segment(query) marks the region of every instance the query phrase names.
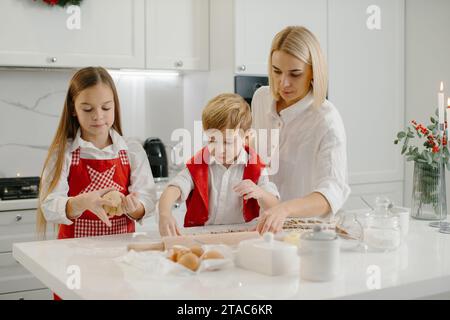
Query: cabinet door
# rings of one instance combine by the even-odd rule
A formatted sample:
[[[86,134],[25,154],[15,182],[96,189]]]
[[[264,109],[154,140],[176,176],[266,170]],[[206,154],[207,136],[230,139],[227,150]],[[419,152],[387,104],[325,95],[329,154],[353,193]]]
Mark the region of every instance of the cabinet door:
[[[8,294],[0,294],[0,300],[53,300],[53,293],[48,289],[42,289],[40,290],[36,290],[19,292]]]
[[[146,0],[146,45],[147,59],[146,64],[149,69],[209,70],[209,0]]]
[[[68,12],[64,9],[56,6],[50,7],[40,1],[1,0],[0,5],[0,66],[59,67],[82,67],[92,65],[99,65],[111,68],[145,68],[144,0],[106,0],[84,1],[81,5],[79,14]],[[79,29],[68,29],[68,21],[80,22]],[[72,20],[73,16],[80,19]]]
[[[39,289],[43,289],[46,287],[14,259],[11,253],[4,253],[0,255],[0,295],[13,292],[33,290]]]
[[[13,243],[22,242],[27,242],[36,241],[38,238],[36,232],[36,210],[22,210],[16,211],[0,212],[0,253],[11,252]],[[49,224],[47,231],[47,239],[55,239],[55,230],[52,229],[53,225]]]
[[[269,52],[273,38],[277,33],[287,26],[294,25],[299,25],[304,26],[311,30],[318,38],[321,44],[322,49],[326,54],[327,34],[327,0],[279,0],[275,1],[271,0],[235,0],[235,72],[241,74],[247,74],[266,75]]]
[[[393,144],[396,134],[404,125],[404,0],[329,0],[329,47],[329,99],[339,110],[343,118],[347,135],[350,184],[360,184],[403,181],[403,161],[398,147]]]

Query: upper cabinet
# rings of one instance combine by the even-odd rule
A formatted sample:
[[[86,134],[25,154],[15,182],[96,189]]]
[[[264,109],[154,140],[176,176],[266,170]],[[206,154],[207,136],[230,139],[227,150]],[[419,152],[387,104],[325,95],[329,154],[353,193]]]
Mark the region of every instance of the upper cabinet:
[[[209,0],[146,0],[146,46],[147,68],[152,69],[206,70],[209,70]]]
[[[58,7],[50,7],[40,1],[24,0],[2,0],[0,4],[0,66],[59,67],[82,67],[92,65],[100,65],[111,68],[145,68],[145,60],[145,0],[106,0],[84,1],[81,6],[79,11],[71,11]]]
[[[271,44],[274,36],[285,27],[291,25],[301,25],[306,27],[312,31],[318,38],[321,44],[323,51],[326,52],[327,36],[327,0],[279,0],[275,1],[271,0],[235,0],[235,72],[239,74],[245,74],[266,75],[268,71],[267,66]]]
[[[66,8],[48,6],[40,1],[26,0],[1,0],[0,5],[0,66],[41,67],[62,67],[75,68],[93,65],[99,65],[110,68],[146,69],[209,70],[209,0],[95,0],[83,1],[79,10],[72,11]]]

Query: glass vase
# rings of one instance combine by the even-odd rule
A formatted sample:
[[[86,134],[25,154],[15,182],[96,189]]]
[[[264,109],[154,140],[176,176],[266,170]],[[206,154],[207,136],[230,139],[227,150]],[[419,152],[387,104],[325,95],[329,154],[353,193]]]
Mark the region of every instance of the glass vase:
[[[441,180],[441,174],[438,166],[433,166],[427,163],[422,163],[416,161],[414,167],[412,202],[411,216],[416,219],[425,220],[442,220],[446,218],[446,197],[441,197],[441,188],[440,184]],[[445,196],[445,179],[442,179],[444,193]]]

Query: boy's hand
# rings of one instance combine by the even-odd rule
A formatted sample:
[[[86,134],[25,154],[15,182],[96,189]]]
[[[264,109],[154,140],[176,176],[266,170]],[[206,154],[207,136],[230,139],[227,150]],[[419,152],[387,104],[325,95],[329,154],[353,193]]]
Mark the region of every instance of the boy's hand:
[[[160,212],[159,217],[159,231],[161,236],[177,236],[181,235],[181,232],[180,232],[175,219],[171,213],[170,212],[164,213],[165,212]]]
[[[264,194],[264,190],[258,186],[252,181],[247,179],[242,181],[237,185],[233,188],[234,191],[240,194],[240,196],[243,196],[245,201],[251,198],[258,200],[262,198]]]

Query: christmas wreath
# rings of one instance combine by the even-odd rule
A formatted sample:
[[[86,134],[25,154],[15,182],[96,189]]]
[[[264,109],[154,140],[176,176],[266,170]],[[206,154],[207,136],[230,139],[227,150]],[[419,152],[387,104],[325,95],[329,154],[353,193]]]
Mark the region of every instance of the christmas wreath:
[[[58,6],[64,7],[67,5],[75,5],[79,6],[83,0],[40,0],[47,4],[51,6],[59,5]],[[33,0],[35,1],[37,0]]]

